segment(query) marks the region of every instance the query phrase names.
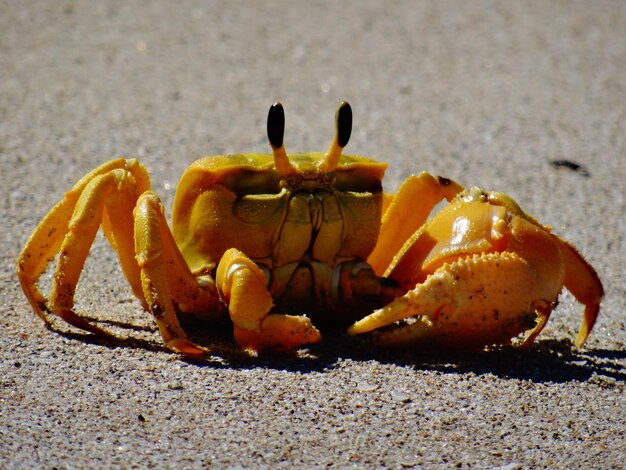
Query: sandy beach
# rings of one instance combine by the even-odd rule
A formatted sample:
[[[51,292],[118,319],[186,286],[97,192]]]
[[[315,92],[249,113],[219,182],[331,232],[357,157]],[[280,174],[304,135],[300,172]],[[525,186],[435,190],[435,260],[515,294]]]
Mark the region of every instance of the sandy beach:
[[[0,183],[2,191],[0,245],[0,467],[5,468],[471,468],[623,468],[626,457],[625,199],[626,153],[626,3],[621,1],[487,2],[442,1],[252,2],[239,1],[43,2],[27,1],[0,3]],[[286,112],[285,144],[288,152],[325,151],[332,137],[334,109],[344,99],[354,110],[353,132],[346,152],[389,162],[384,189],[393,193],[407,176],[425,170],[462,183],[509,193],[531,214],[573,243],[597,270],[606,290],[598,321],[583,349],[573,346],[583,308],[565,291],[545,330],[531,348],[460,354],[425,351],[382,351],[340,332],[327,335],[323,343],[293,352],[249,356],[237,348],[227,325],[193,327],[189,335],[215,352],[203,362],[187,361],[165,349],[151,317],[131,294],[115,255],[101,234],[96,238],[76,292],[76,310],[114,334],[117,340],[100,339],[56,321],[51,330],[31,311],[15,275],[15,259],[38,222],[77,180],[104,161],[121,156],[140,159],[150,171],[153,189],[160,195],[169,214],[179,177],[190,163],[204,155],[270,151],[264,126],[269,105],[281,100]],[[53,275],[49,270],[40,282],[46,293]]]

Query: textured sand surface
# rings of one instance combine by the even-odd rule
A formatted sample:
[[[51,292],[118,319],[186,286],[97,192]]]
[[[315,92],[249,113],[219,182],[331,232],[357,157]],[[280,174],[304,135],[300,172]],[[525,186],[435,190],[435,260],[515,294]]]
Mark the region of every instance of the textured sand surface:
[[[126,2],[38,1],[0,2],[0,217],[0,468],[96,468],[304,467],[623,468],[626,458],[625,327],[626,33],[626,3],[621,1],[569,2],[301,2],[185,1]],[[101,236],[96,241],[77,292],[77,310],[114,332],[120,341],[104,341],[57,323],[57,331],[48,330],[29,308],[14,276],[14,258],[39,220],[83,174],[108,159],[122,155],[139,157],[151,171],[154,187],[169,209],[179,176],[190,162],[204,154],[268,151],[264,124],[269,104],[280,99],[288,116],[285,140],[288,151],[325,150],[332,136],[334,107],[345,98],[354,108],[354,129],[347,152],[372,156],[391,163],[385,183],[392,192],[409,173],[424,170],[513,195],[525,209],[576,245],[598,270],[607,290],[600,317],[584,350],[576,351],[571,342],[580,322],[581,308],[566,292],[543,334],[530,350],[466,355],[375,351],[340,334],[309,350],[251,358],[236,350],[228,329],[195,332],[197,340],[215,344],[216,357],[201,364],[184,361],[164,349],[149,317],[132,297],[113,254]],[[550,164],[562,160],[577,163],[578,168]]]

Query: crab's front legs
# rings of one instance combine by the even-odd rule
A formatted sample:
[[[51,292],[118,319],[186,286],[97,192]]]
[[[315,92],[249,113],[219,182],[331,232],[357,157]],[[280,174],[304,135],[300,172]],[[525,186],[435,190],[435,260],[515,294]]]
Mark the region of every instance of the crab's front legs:
[[[321,338],[319,331],[315,328],[308,317],[269,313],[273,305],[273,300],[266,286],[266,278],[264,273],[252,260],[236,249],[230,249],[223,255],[217,268],[216,281],[224,299],[228,305],[230,316],[234,325],[234,332],[237,342],[244,348],[253,350],[272,349],[290,349],[305,344],[318,342]]]

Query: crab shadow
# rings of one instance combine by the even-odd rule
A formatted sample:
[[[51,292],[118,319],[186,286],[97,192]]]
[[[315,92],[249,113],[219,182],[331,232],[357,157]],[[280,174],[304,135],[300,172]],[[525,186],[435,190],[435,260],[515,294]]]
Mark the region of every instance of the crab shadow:
[[[432,350],[383,349],[364,339],[352,337],[341,331],[324,331],[324,341],[295,351],[274,351],[252,354],[241,350],[234,340],[230,323],[226,322],[210,330],[202,326],[196,331],[187,330],[192,340],[215,351],[223,368],[242,369],[267,368],[303,373],[310,372],[321,372],[337,368],[343,361],[366,362],[371,361],[413,368],[417,371],[436,371],[452,374],[473,373],[479,375],[491,374],[504,379],[528,380],[539,383],[549,382],[560,383],[575,381],[583,382],[592,378],[594,374],[622,382],[626,381],[626,370],[623,365],[626,358],[626,350],[592,349],[577,350],[569,339],[540,339],[528,348],[502,347],[490,350],[469,352],[444,350],[440,351]],[[183,359],[201,366],[216,366],[214,357],[206,360]]]
[[[505,379],[527,380],[538,383],[549,383],[582,382],[587,381],[595,375],[612,380],[622,382],[626,381],[626,370],[624,366],[626,351],[606,349],[589,349],[577,350],[570,340],[540,339],[528,348],[518,348],[507,346],[491,350],[470,352],[443,350],[403,350],[379,349],[364,341],[338,334],[336,338],[325,338],[326,342],[311,348],[312,352],[324,363],[331,364],[345,359],[364,362],[371,361],[413,368],[417,371],[436,371],[448,374],[460,374],[473,373],[479,375],[492,375]]]
[[[493,375],[506,379],[528,380],[536,383],[550,382],[561,383],[575,381],[584,382],[596,375],[621,382],[626,381],[626,351],[596,348],[577,350],[569,339],[540,339],[528,348],[516,348],[508,346],[490,350],[469,352],[428,350],[382,349],[365,340],[349,336],[341,332],[326,332],[323,342],[293,351],[276,351],[255,354],[241,350],[234,341],[230,324],[226,322],[214,325],[209,328],[192,323],[185,325],[185,330],[193,341],[211,351],[206,357],[196,359],[181,357],[183,361],[202,367],[241,369],[267,368],[302,373],[327,371],[336,368],[343,361],[365,362],[372,361],[412,368],[418,371],[436,371],[449,374],[462,374]],[[98,321],[126,331],[126,337],[122,339],[116,336],[97,336],[90,333],[71,331],[51,326],[52,330],[66,338],[113,349],[123,348],[153,352],[171,353],[162,343],[155,327],[138,327],[124,322]],[[151,333],[146,340],[140,333]]]
[[[431,370],[453,374],[473,373],[479,375],[492,375],[505,379],[527,380],[537,383],[550,383],[583,382],[590,380],[594,375],[622,382],[626,381],[626,371],[623,365],[626,355],[625,351],[598,349],[576,350],[570,340],[545,339],[536,341],[531,347],[523,349],[510,346],[478,352],[444,351],[431,351],[419,353],[397,352],[386,352],[375,357],[377,361],[413,367],[417,370]]]

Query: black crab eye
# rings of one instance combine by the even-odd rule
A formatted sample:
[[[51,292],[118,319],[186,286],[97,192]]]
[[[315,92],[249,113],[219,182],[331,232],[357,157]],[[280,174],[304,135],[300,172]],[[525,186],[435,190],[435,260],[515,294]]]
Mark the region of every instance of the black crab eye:
[[[285,127],[285,116],[283,107],[280,102],[276,102],[269,109],[267,121],[267,133],[270,144],[273,148],[278,148],[282,147]]]
[[[344,101],[340,104],[337,110],[336,116],[337,134],[337,139],[338,145],[342,148],[346,146],[349,140],[351,135],[352,123],[352,111],[351,107],[348,102]]]

